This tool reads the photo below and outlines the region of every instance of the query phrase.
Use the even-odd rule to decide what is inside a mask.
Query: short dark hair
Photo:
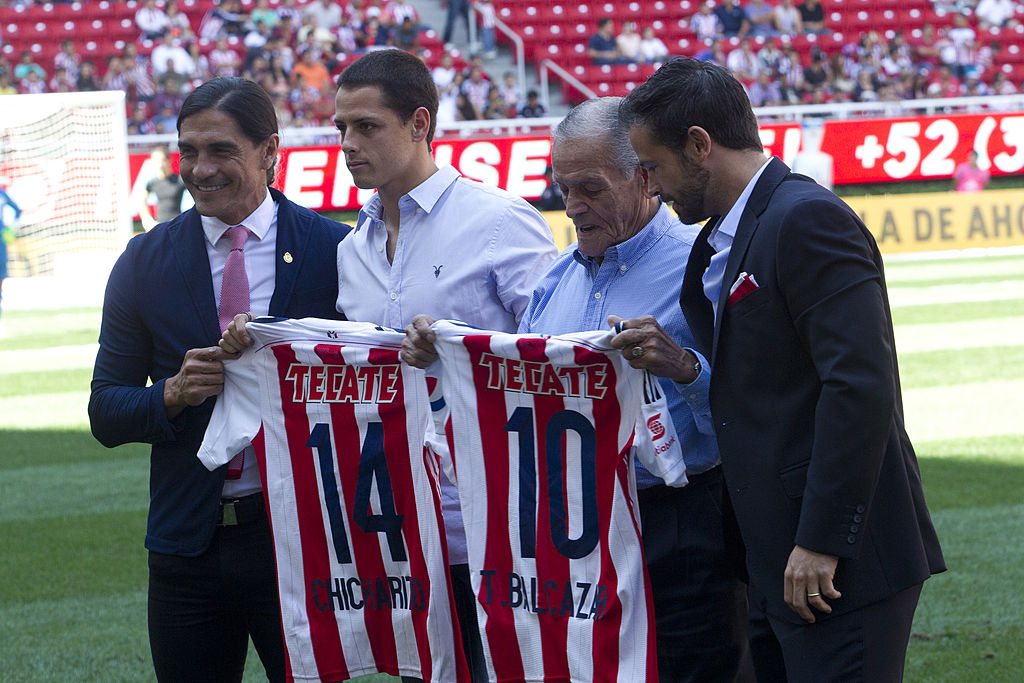
[[[397,115],[403,123],[407,122],[418,108],[423,107],[429,112],[430,120],[426,141],[429,148],[435,132],[438,107],[438,92],[428,67],[419,57],[398,49],[386,49],[368,53],[356,60],[343,71],[338,79],[338,86],[348,90],[371,86],[380,88],[382,104]]]
[[[689,127],[695,125],[704,129],[714,142],[728,149],[764,151],[758,131],[757,120],[743,85],[724,68],[716,64],[685,57],[677,57],[668,61],[644,83],[634,89],[623,101],[620,107],[620,115],[629,126],[645,126],[653,136],[670,149],[681,150],[685,147]]]
[[[259,85],[251,80],[234,77],[219,77],[211,80],[195,88],[186,98],[180,110],[177,120],[177,130],[180,135],[182,123],[190,116],[209,109],[220,111],[230,116],[235,122],[244,135],[257,145],[262,143],[278,132],[278,122],[274,106],[265,90]],[[272,184],[276,175],[276,161],[267,171],[267,186]]]

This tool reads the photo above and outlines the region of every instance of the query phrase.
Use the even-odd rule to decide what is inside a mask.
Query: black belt
[[[217,526],[232,526],[250,523],[266,517],[266,511],[263,493],[259,492],[241,498],[230,500],[222,500],[218,512]]]

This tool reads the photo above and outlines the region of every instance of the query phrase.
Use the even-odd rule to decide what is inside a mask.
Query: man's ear
[[[645,167],[638,165],[637,168],[637,173],[640,177],[640,181],[641,189],[645,196],[651,196],[648,194],[649,186],[649,178],[648,171]]]
[[[687,141],[684,153],[695,163],[701,163],[707,158],[711,151],[712,141],[706,130],[699,126],[691,126],[687,131]]]
[[[431,119],[429,111],[424,107],[419,107],[413,113],[411,118],[412,124],[412,131],[413,141],[417,142],[424,141],[426,138],[430,127]]]

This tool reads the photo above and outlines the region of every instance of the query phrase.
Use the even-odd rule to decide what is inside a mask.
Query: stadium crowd
[[[427,31],[412,0],[281,0],[273,5],[267,0],[221,0],[204,12],[169,1],[142,0],[133,16],[139,37],[101,59],[81,58],[75,40],[65,39],[51,62],[23,49],[17,57],[0,53],[0,94],[124,89],[129,98],[129,134],[170,133],[179,107],[191,89],[215,76],[242,76],[258,82],[270,94],[284,127],[329,126],[334,113],[335,78],[359,54],[385,47],[397,47],[420,55],[430,65],[441,99],[439,123],[462,120],[541,116],[547,113],[536,94],[524,93],[513,74],[489,75],[478,53],[465,60],[463,51],[431,34],[439,49],[424,48]],[[925,24],[920,31],[886,34],[880,30],[864,30],[857,40],[828,50],[817,47],[801,53],[790,44],[778,45],[776,38],[832,31],[820,0],[769,2],[765,0],[710,0],[696,5],[688,24],[704,47],[693,56],[725,66],[743,82],[754,106],[855,101],[859,102],[1018,93],[1020,85],[994,67],[1001,45],[983,38],[985,29],[1017,27],[1013,0],[933,0],[936,6],[957,15],[951,27]],[[651,27],[624,20],[616,33],[615,19],[602,17],[586,51],[594,64],[659,63],[674,53]],[[483,19],[483,56],[494,57],[494,8],[489,0],[477,5]],[[4,12],[33,4],[33,0],[0,0]],[[451,41],[451,26],[445,27],[445,41]]]

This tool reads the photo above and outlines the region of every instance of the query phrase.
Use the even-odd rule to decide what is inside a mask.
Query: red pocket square
[[[753,276],[743,271],[739,276],[731,288],[729,297],[727,301],[727,307],[731,307],[743,298],[757,290],[759,288]]]

